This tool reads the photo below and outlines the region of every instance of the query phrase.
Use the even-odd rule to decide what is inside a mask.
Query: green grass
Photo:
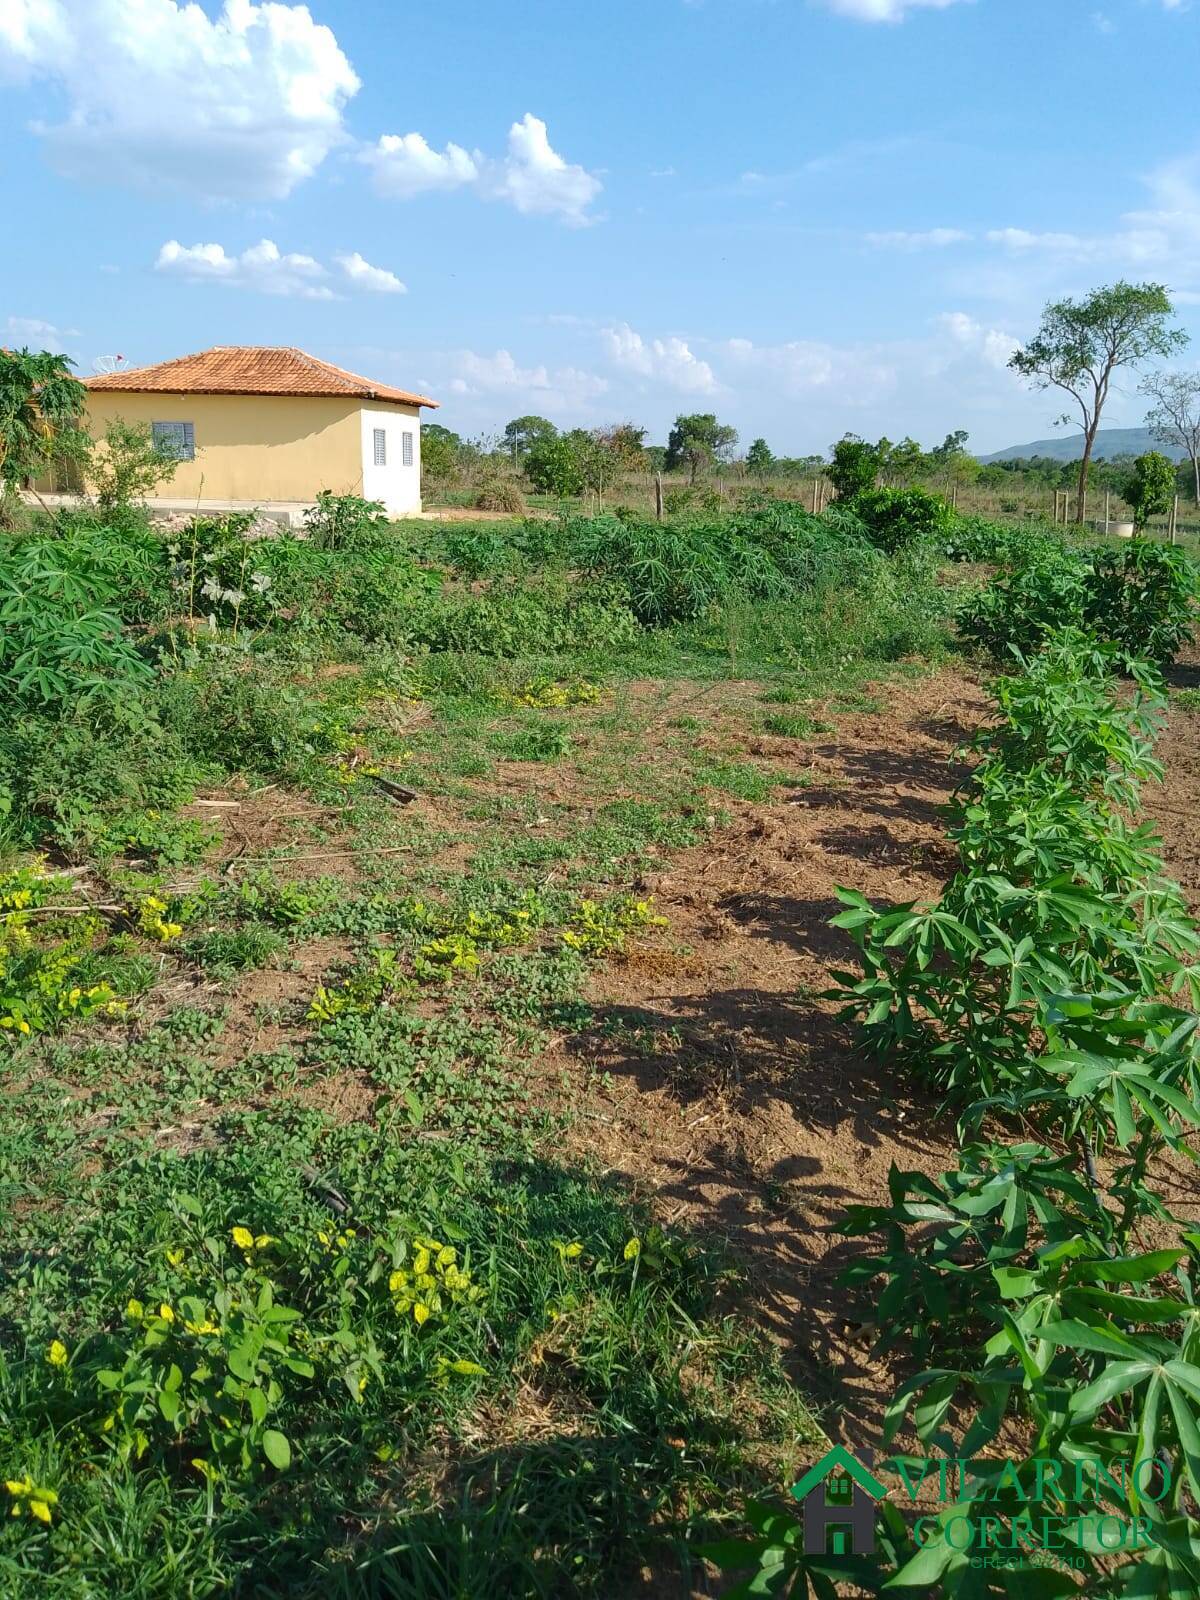
[[[0,741],[0,799],[12,849],[52,843],[87,870],[59,892],[109,907],[76,954],[87,982],[112,982],[126,1013],[1,1046],[0,1207],[11,1220],[0,1270],[0,1479],[28,1477],[58,1495],[51,1522],[0,1515],[0,1595],[6,1600],[195,1600],[226,1593],[320,1597],[619,1595],[645,1567],[662,1588],[693,1570],[695,1540],[733,1526],[746,1496],[776,1486],[820,1430],[755,1323],[749,1292],[718,1240],[661,1231],[663,1218],[598,1161],[572,1160],[581,1088],[550,1099],[541,1075],[547,1046],[597,1025],[589,991],[623,938],[672,941],[635,907],[645,872],[725,827],[727,801],[759,806],[811,778],[744,755],[757,730],[807,740],[829,726],[801,707],[868,709],[871,683],[943,652],[950,599],[930,574],[870,556],[866,592],[815,584],[782,601],[724,594],[672,626],[639,626],[617,583],[579,582],[539,549],[555,528],[493,522],[402,527],[406,550],[450,569],[444,583],[365,541],[341,554],[273,547],[287,612],[193,641],[170,632],[169,611],[135,618],[164,660],[145,728],[27,717]],[[453,1249],[479,1296],[446,1302],[420,1323],[389,1282],[413,1264],[419,1236]],[[243,807],[198,824],[177,814],[192,794],[229,790]],[[32,941],[48,972],[65,929],[45,920]],[[261,1319],[272,1306],[295,1312],[268,1351]],[[157,1314],[163,1304],[219,1332],[183,1334]],[[648,1058],[664,1040],[634,1028],[623,1043]],[[416,790],[417,804],[396,803],[377,778]]]
[[[832,732],[832,724],[825,721],[802,714],[773,714],[764,718],[762,724],[764,731],[776,736],[806,740],[822,733]]]
[[[0,1529],[0,1591],[8,1595],[115,1593],[152,1596],[214,1593],[227,1586],[309,1595],[399,1592],[420,1581],[433,1593],[540,1592],[570,1570],[582,1593],[605,1594],[612,1579],[668,1547],[685,1561],[688,1536],[711,1521],[751,1482],[741,1407],[749,1391],[775,1408],[765,1446],[781,1459],[815,1431],[762,1341],[715,1310],[725,1267],[686,1238],[658,1235],[618,1189],[520,1152],[487,1156],[466,1143],[407,1144],[388,1129],[338,1128],[297,1113],[255,1113],[225,1128],[237,1138],[185,1157],[146,1150],[124,1179],[93,1179],[70,1226],[24,1224],[18,1242],[25,1253],[55,1252],[33,1283],[6,1284],[0,1311],[26,1330],[0,1376],[6,1458],[59,1498],[49,1531],[7,1517]],[[256,1294],[268,1282],[276,1305],[294,1309],[313,1374],[278,1368],[269,1418],[290,1442],[291,1465],[282,1473],[261,1456],[211,1482],[178,1456],[172,1427],[156,1412],[139,1423],[150,1438],[140,1457],[120,1460],[102,1426],[114,1393],[96,1378],[144,1337],[124,1306],[211,1302],[219,1286]],[[399,1244],[428,1236],[452,1243],[480,1298],[416,1324],[395,1309],[387,1278]],[[504,1446],[481,1448],[473,1418],[501,1411],[511,1417]],[[269,1231],[274,1242],[246,1256],[232,1241],[233,1228]],[[360,1532],[362,1508],[390,1505],[387,1532]],[[52,1368],[44,1353],[55,1337],[69,1350],[69,1366]],[[516,1511],[534,1487],[541,1487],[533,1526]],[[536,1411],[523,1431],[519,1409],[536,1393]]]

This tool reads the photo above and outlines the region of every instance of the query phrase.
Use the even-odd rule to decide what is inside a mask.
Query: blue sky
[[[291,344],[442,400],[440,420],[468,434],[499,431],[508,418],[533,410],[567,426],[633,419],[660,440],[678,410],[710,410],[784,454],[823,449],[846,430],[934,441],[962,426],[980,451],[1047,435],[1062,404],[1021,387],[1004,362],[1048,298],[1123,276],[1167,282],[1195,342],[1183,364],[1200,363],[1200,134],[1190,113],[1200,52],[1200,0],[608,0],[607,4],[313,0],[309,7],[252,0],[0,0],[0,141],[11,242],[0,259],[0,337],[68,350],[84,373],[109,354],[139,365],[218,343]],[[1132,380],[1111,402],[1109,425],[1137,425],[1145,411]]]

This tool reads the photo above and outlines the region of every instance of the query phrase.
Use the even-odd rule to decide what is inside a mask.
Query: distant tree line
[[[692,485],[712,470],[733,471],[754,479],[825,475],[840,498],[877,486],[899,487],[927,481],[945,489],[974,483],[1000,488],[1020,480],[1026,487],[1075,490],[1076,519],[1084,517],[1089,484],[1137,503],[1140,487],[1153,480],[1160,496],[1169,472],[1174,492],[1186,485],[1200,506],[1200,373],[1164,370],[1144,376],[1140,389],[1152,403],[1146,421],[1154,440],[1183,452],[1188,460],[1178,470],[1156,451],[1144,457],[1094,460],[1095,441],[1116,374],[1180,352],[1188,338],[1172,323],[1173,307],[1163,285],[1119,282],[1077,298],[1049,302],[1034,337],[1013,353],[1008,365],[1038,389],[1053,388],[1068,396],[1073,406],[1057,420],[1082,428],[1081,456],[1073,462],[1037,457],[982,464],[967,450],[968,433],[958,428],[929,450],[910,437],[869,441],[849,433],[832,445],[828,456],[776,456],[764,438],[755,437],[741,455],[737,430],[711,413],[679,414],[663,446],[646,443],[647,430],[627,421],[590,429],[560,430],[545,416],[527,415],[509,420],[499,438],[466,440],[435,423],[422,430],[424,471],[431,483],[448,480],[472,462],[507,459],[538,493],[564,498],[592,493],[600,504],[616,479],[638,473],[681,474]]]

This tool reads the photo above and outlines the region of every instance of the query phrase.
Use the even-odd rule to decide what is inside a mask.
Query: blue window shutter
[[[195,460],[194,425],[190,422],[184,422],[183,427],[183,452],[185,460]]]

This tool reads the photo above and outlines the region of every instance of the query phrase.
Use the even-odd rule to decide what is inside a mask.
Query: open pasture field
[[[1162,1511],[1164,1594],[1193,1592],[1200,1396],[1191,1290],[1200,1209],[1187,1145],[1197,1119],[1194,1051],[1200,664],[1191,636],[1195,575],[1183,555],[1152,545],[1095,551],[1049,528],[1010,529],[887,495],[818,517],[782,503],[719,516],[386,524],[362,504],[324,505],[304,538],[248,540],[238,519],[202,520],[166,540],[128,512],[104,525],[83,514],[0,537],[5,725],[0,735],[0,1203],[7,1219],[0,1281],[0,1596],[31,1597],[706,1595],[727,1593],[763,1562],[757,1593],[864,1593],[916,1560],[910,1593],[999,1594],[937,1538],[924,1554],[892,1523],[874,1568],[803,1557],[766,1510],[827,1447],[1033,1452],[1132,1432],[1184,1463]],[[1085,1569],[1027,1560],[1044,1593],[1117,1593],[1130,1564],[1088,1550]],[[1174,1366],[1170,1401],[1111,1370],[1114,1354]],[[730,1549],[751,1520],[763,1547]],[[916,1412],[892,1399],[912,1379]]]

